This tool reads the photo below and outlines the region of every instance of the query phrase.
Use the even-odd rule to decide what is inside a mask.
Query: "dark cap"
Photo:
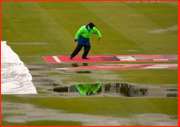
[[[89,24],[90,29],[91,27],[92,29],[95,25],[91,22]]]

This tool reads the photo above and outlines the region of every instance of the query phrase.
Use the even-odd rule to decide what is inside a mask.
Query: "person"
[[[99,38],[98,37],[98,42],[101,38],[101,34],[99,30],[94,27],[95,26],[91,21],[90,23],[81,27],[78,31],[75,36],[75,42],[79,41],[78,42],[78,45],[77,46],[71,55],[70,58],[71,59],[77,55],[82,48],[83,46],[84,48],[84,52],[82,56],[82,59],[90,59],[88,58],[87,57],[87,56],[89,52],[91,46],[90,43],[89,38],[90,38],[92,34],[97,34]]]

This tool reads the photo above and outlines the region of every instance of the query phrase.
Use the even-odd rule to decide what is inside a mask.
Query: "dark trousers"
[[[82,48],[83,46],[84,48],[84,52],[82,56],[82,58],[86,58],[89,52],[91,46],[89,45],[83,45],[85,46],[81,45],[78,44],[77,46],[71,55],[73,57],[75,57],[79,52]]]

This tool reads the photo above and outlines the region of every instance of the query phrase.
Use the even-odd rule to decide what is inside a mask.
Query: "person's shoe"
[[[90,59],[86,57],[84,58],[81,59]]]
[[[72,55],[71,57],[70,55],[70,59],[73,59]]]

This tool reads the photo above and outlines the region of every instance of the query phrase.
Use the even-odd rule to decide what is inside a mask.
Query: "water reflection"
[[[53,91],[56,92],[64,93],[67,92],[76,92],[84,96],[89,96],[101,94],[109,94],[118,96],[131,97],[178,97],[178,90],[176,89],[172,89],[154,88],[150,88],[146,86],[141,86],[131,85],[127,83],[96,83],[92,84],[77,84],[70,86],[57,87],[53,88]]]
[[[98,94],[101,92],[97,90],[100,90],[101,84],[102,83],[98,83],[96,84],[80,84],[82,85],[77,84],[75,85],[76,87],[75,91],[76,91],[82,94],[83,95],[88,95],[86,96],[90,95],[93,95]]]

